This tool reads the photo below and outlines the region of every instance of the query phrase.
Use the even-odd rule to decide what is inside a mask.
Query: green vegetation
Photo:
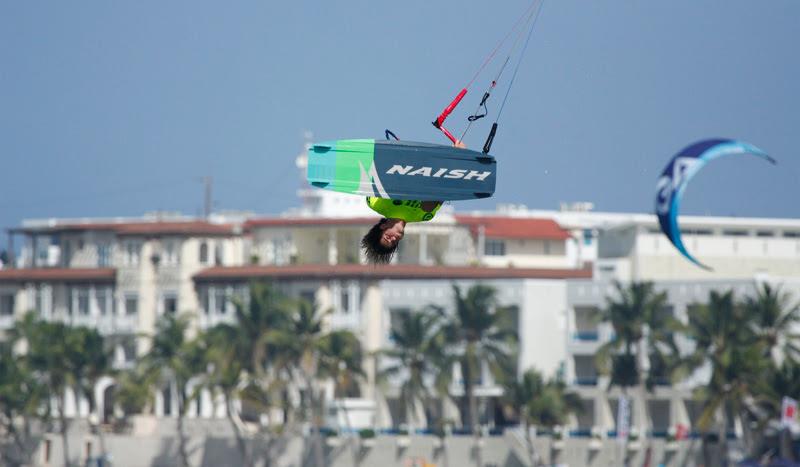
[[[400,315],[391,330],[392,347],[366,354],[357,335],[345,330],[329,331],[326,322],[329,311],[302,300],[291,299],[269,284],[253,282],[246,297],[232,298],[235,320],[203,330],[187,315],[164,315],[156,324],[155,333],[142,342],[146,351],[133,368],[114,367],[110,342],[95,330],[42,319],[30,312],[17,322],[0,347],[0,463],[13,466],[31,464],[38,437],[44,430],[61,432],[64,445],[64,462],[73,465],[66,434],[71,421],[63,415],[68,391],[86,399],[92,412],[99,411],[94,389],[102,377],[113,378],[114,410],[103,410],[112,420],[99,420],[121,430],[130,425],[130,416],[154,412],[156,394],[169,395],[178,421],[180,464],[188,467],[190,448],[184,430],[185,420],[205,389],[223,401],[245,467],[271,457],[269,440],[276,440],[284,433],[308,432],[311,458],[319,466],[327,463],[321,437],[337,433],[325,427],[326,401],[324,389],[332,390],[333,398],[359,397],[369,374],[397,385],[404,434],[425,427],[444,437],[454,428],[478,437],[488,412],[475,395],[475,386],[492,382],[505,388],[499,408],[508,420],[517,421],[525,430],[532,464],[541,461],[531,442],[532,428],[558,433],[580,409],[579,401],[560,378],[548,379],[534,369],[517,369],[517,310],[499,302],[495,289],[479,284],[464,290],[453,287],[452,307],[426,307]],[[800,311],[779,288],[763,285],[755,296],[739,300],[729,291],[712,292],[705,303],[693,304],[684,323],[677,321],[666,305],[666,296],[649,283],[618,284],[598,318],[613,327],[613,338],[599,350],[596,360],[599,372],[610,376],[610,385],[642,394],[659,384],[678,381],[702,367],[709,369],[709,381],[694,394],[703,408],[694,428],[710,435],[704,438],[708,465],[727,455],[726,435],[734,420],[744,429],[745,445],[753,455],[762,452],[765,426],[778,417],[782,396],[800,397],[800,367],[797,329]],[[359,430],[358,438],[375,438],[375,430]],[[99,423],[92,424],[106,454]],[[678,347],[679,336],[692,345]],[[354,462],[359,462],[353,438]],[[644,443],[651,437],[640,431]],[[251,443],[257,437],[268,443]]]

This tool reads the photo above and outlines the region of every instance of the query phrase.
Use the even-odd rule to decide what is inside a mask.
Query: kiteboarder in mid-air
[[[368,262],[389,264],[403,236],[407,222],[429,221],[434,217],[444,201],[478,199],[490,197],[495,190],[496,164],[494,157],[489,154],[498,129],[498,123],[526,50],[542,5],[542,0],[532,0],[531,4],[510,30],[488,55],[474,75],[435,119],[432,124],[446,136],[458,150],[442,145],[401,141],[390,131],[386,130],[386,142],[369,139],[344,139],[316,144],[309,148],[308,171],[307,178],[310,185],[320,188],[365,196],[368,206],[382,216],[360,241]],[[467,117],[468,124],[459,138],[444,126],[445,121],[466,95],[470,87],[499,51],[507,49],[508,55],[487,87],[474,113]],[[487,103],[512,55],[518,55],[516,65],[486,140],[480,152],[467,150],[462,142],[471,125],[489,114]],[[517,54],[518,45],[522,45],[521,51]]]
[[[361,246],[368,261],[377,264],[386,264],[390,262],[404,233],[405,226],[409,222],[421,222],[431,220],[442,205],[442,201],[426,201],[387,199],[367,196],[366,201],[368,206],[383,217],[365,234],[361,241]],[[460,148],[466,148],[462,141],[457,141],[454,146]]]
[[[384,217],[372,227],[360,241],[368,262],[379,264],[385,264],[390,262],[400,241],[404,235],[404,230],[407,222],[418,222],[431,220],[441,206],[441,201],[394,200],[381,198],[367,197],[368,206]]]

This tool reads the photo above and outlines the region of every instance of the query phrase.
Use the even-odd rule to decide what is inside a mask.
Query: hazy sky
[[[213,175],[215,207],[275,214],[297,204],[298,175],[293,160],[302,149],[304,131],[312,131],[315,140],[382,137],[388,127],[405,140],[447,142],[430,124],[528,5],[527,0],[487,1],[464,0],[231,2],[196,1],[54,1],[0,2],[0,228],[18,225],[23,218],[94,216],[137,216],[156,209],[198,214],[203,206],[202,176]],[[498,189],[493,199],[456,203],[457,210],[490,209],[497,203],[522,203],[532,208],[555,209],[560,201],[593,201],[598,210],[652,212],[656,178],[673,154],[697,139],[720,136],[742,139],[764,149],[780,162],[776,168],[755,158],[735,157],[711,162],[685,192],[683,213],[745,216],[800,217],[800,163],[797,136],[800,131],[800,0],[675,0],[668,2],[546,0],[503,116],[492,153],[499,159]],[[480,77],[449,125],[460,132],[494,70]],[[489,122],[471,130],[465,141],[472,147],[482,146]],[[504,88],[490,99],[490,110],[497,110]]]

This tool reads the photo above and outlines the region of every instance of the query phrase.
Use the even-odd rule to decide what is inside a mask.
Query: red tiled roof
[[[19,269],[0,269],[0,283],[7,282],[114,282],[116,279],[116,269],[110,268],[23,268]]]
[[[339,218],[283,218],[275,217],[273,218],[263,218],[251,219],[245,222],[244,227],[244,231],[249,231],[254,228],[265,227],[297,227],[334,226],[346,226],[350,225],[367,226],[375,224],[381,217],[361,217]]]
[[[305,264],[303,265],[270,266],[213,267],[202,271],[194,276],[194,281],[237,280],[246,280],[262,278],[291,279],[361,278],[380,279],[486,279],[517,279],[534,278],[547,279],[592,278],[592,266],[582,269],[497,268],[464,266],[435,266],[401,265],[378,266],[355,264],[337,265]]]
[[[33,227],[14,230],[23,233],[53,233],[90,231],[111,231],[121,235],[189,235],[226,236],[235,234],[235,226],[228,224],[215,224],[204,221],[176,221],[162,222],[131,222],[109,223],[85,223],[57,225],[46,227]]]
[[[477,216],[455,215],[458,224],[465,225],[469,227],[473,235],[478,236],[480,226],[484,226],[484,235],[488,238],[513,239],[567,240],[570,236],[566,229],[562,229],[553,219],[522,218],[491,216]]]
[[[193,221],[189,222],[168,222],[146,223],[132,223],[123,225],[116,231],[121,235],[138,235],[161,234],[196,235],[233,235],[235,232],[235,226],[228,224],[215,224],[203,221]]]

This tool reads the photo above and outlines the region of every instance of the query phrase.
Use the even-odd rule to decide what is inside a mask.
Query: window
[[[800,237],[800,232],[796,231],[784,231],[783,236],[787,238],[796,238]]]
[[[745,230],[723,230],[722,234],[726,236],[747,236],[748,232]]]
[[[134,294],[129,294],[125,296],[125,314],[130,316],[131,315],[136,315],[138,312],[138,296]]]
[[[179,265],[179,242],[175,240],[166,240],[164,243],[163,264],[168,265]]]
[[[707,236],[713,235],[713,231],[709,229],[680,229],[681,234],[684,235]]]
[[[345,289],[341,291],[340,298],[340,311],[343,313],[348,313],[350,309],[350,302],[349,297],[350,299],[349,290]]]
[[[12,316],[14,313],[15,302],[15,298],[14,294],[9,293],[5,293],[0,296],[0,316]]]
[[[34,241],[36,252],[36,256],[37,264],[42,265],[46,265],[49,257],[49,247],[51,243],[50,238],[46,237],[36,237]]]
[[[301,299],[310,303],[313,304],[316,302],[316,295],[315,291],[311,290],[304,290],[300,292],[300,297]]]
[[[136,266],[139,264],[140,254],[140,249],[141,245],[137,242],[133,241],[128,241],[125,245],[124,261],[126,265],[131,266]]]
[[[207,264],[208,262],[208,245],[205,241],[200,244],[199,251],[199,262],[202,264]]]
[[[34,301],[35,311],[37,311],[40,316],[45,316],[49,314],[52,308],[51,304],[52,304],[49,286],[40,285],[35,288],[34,295]]]
[[[135,360],[136,356],[136,341],[135,337],[130,337],[122,340],[122,345],[123,357],[125,362],[131,362]]]
[[[208,289],[204,287],[200,289],[200,303],[204,313],[209,314],[211,310],[210,307],[210,295]]]
[[[215,265],[219,266],[223,265],[224,253],[224,248],[222,243],[217,243],[217,244],[215,248]]]
[[[109,267],[111,263],[110,260],[110,253],[111,249],[109,244],[99,244],[97,247],[98,263],[98,267]]]
[[[227,300],[226,295],[224,288],[215,288],[214,294],[215,302],[215,312],[218,314],[225,314],[226,310],[226,304]]]
[[[111,311],[110,302],[111,304],[110,295],[110,290],[106,288],[102,288],[97,290],[96,291],[96,299],[100,315],[107,315]]]
[[[502,240],[498,240],[488,239],[485,243],[485,254],[488,256],[505,256],[505,242]]]
[[[592,229],[584,229],[583,231],[583,235],[584,245],[588,246],[591,245],[594,237],[594,234]]]
[[[71,246],[69,240],[65,240],[63,244],[62,259],[62,263],[63,267],[69,267],[71,259]]]
[[[172,294],[165,294],[163,298],[163,308],[164,314],[169,314],[173,315],[177,313],[178,304],[178,300],[176,295]]]
[[[775,235],[773,231],[757,231],[756,233],[757,237],[772,237]]]
[[[90,314],[89,297],[89,293],[88,289],[79,289],[77,293],[77,299],[78,313],[81,315],[86,316]]]
[[[545,240],[544,242],[543,249],[543,253],[546,255],[550,255],[551,253],[551,241],[549,240]]]
[[[396,308],[390,308],[389,312],[390,314],[390,331],[400,331],[403,320],[408,316],[410,312],[410,308],[402,307]]]
[[[89,306],[89,291],[85,288],[76,288],[78,287],[70,289],[69,298],[69,306],[68,311],[70,315],[80,314],[85,316],[89,314],[90,307]]]

